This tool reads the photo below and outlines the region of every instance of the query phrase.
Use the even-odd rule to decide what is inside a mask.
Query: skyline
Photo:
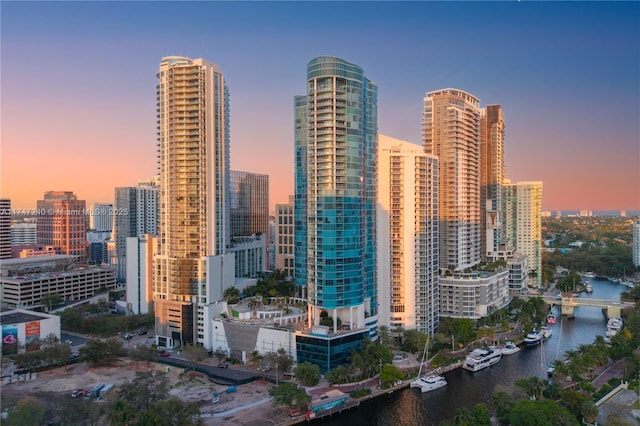
[[[543,181],[543,210],[640,210],[640,6],[636,3],[444,3],[324,2],[298,3],[208,2],[68,3],[2,2],[2,105],[1,196],[12,200],[12,208],[33,208],[46,191],[72,191],[90,207],[94,202],[113,202],[115,187],[130,186],[157,173],[155,99],[158,66],[163,56],[180,55],[214,62],[225,75],[231,98],[231,169],[270,175],[270,212],[276,203],[286,203],[294,191],[293,97],[306,93],[305,69],[308,61],[319,55],[336,56],[359,66],[378,87],[378,121],[380,134],[421,144],[423,98],[427,92],[452,87],[479,97],[482,105],[500,104],[506,117],[505,162],[511,181]]]

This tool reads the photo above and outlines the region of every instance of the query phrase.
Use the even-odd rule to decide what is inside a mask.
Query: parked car
[[[66,340],[65,342],[70,345],[73,345],[73,341],[71,340]]]
[[[129,340],[134,337],[133,334],[129,333],[127,333],[122,337],[126,340]]]
[[[144,329],[142,329],[138,331],[138,335],[144,335],[148,334],[148,331]]]
[[[86,392],[83,388],[78,388],[71,393],[71,397],[74,398],[79,398],[85,396]]]
[[[169,352],[165,351],[164,351],[159,354],[159,355],[163,357],[169,357],[172,355]]]
[[[228,368],[229,366],[229,364],[225,362],[226,363],[222,363],[218,364],[218,368]]]

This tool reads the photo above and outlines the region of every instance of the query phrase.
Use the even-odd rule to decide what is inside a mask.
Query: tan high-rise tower
[[[485,259],[495,253],[500,249],[504,250],[505,239],[502,235],[503,209],[503,186],[506,175],[504,160],[504,150],[505,124],[503,114],[500,105],[488,105],[482,111],[481,123],[480,170],[480,182],[481,218],[482,222],[481,231],[481,257]]]
[[[425,151],[439,158],[439,204],[438,209],[440,221],[440,267],[460,271],[479,263],[481,246],[480,241],[480,121],[481,112],[479,99],[468,93],[455,89],[444,89],[428,93],[424,99],[423,140]]]
[[[176,347],[184,343],[205,342],[206,329],[203,306],[213,302],[207,282],[209,257],[224,254],[230,244],[229,207],[229,123],[228,92],[222,72],[216,65],[205,60],[174,56],[162,58],[158,75],[157,101],[160,183],[159,246],[155,261],[154,292],[157,337],[159,346]]]

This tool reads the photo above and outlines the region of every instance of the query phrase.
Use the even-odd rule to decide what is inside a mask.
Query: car
[[[129,333],[127,333],[122,337],[126,340],[129,340],[134,337],[133,334]]]
[[[78,398],[82,397],[86,395],[86,391],[82,388],[78,388],[72,392],[71,395],[72,398]]]
[[[70,345],[73,345],[73,341],[72,340],[68,340],[68,338],[65,342]]]
[[[165,351],[164,351],[159,354],[162,357],[169,357],[172,355],[169,352]]]
[[[140,335],[144,335],[148,334],[148,331],[143,329],[139,330],[137,334]]]
[[[70,360],[74,360],[79,358],[79,354],[77,353],[71,353],[68,358]]]
[[[218,368],[227,368],[230,366],[226,363],[220,363],[219,365],[218,363]]]

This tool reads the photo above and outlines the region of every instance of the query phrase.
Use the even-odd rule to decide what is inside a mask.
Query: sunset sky
[[[506,121],[505,161],[511,181],[544,181],[543,210],[640,210],[640,4],[636,2],[338,2],[0,2],[1,21],[1,197],[11,198],[13,208],[33,208],[46,190],[70,190],[89,203],[113,201],[114,187],[131,185],[156,173],[156,75],[161,57],[171,55],[201,57],[217,64],[224,73],[231,95],[231,169],[270,175],[270,204],[286,202],[293,189],[293,96],[306,93],[306,63],[317,55],[335,55],[363,67],[366,76],[378,85],[378,126],[381,134],[421,144],[422,102],[426,92],[448,87],[464,90],[480,98],[482,106],[501,103]]]

